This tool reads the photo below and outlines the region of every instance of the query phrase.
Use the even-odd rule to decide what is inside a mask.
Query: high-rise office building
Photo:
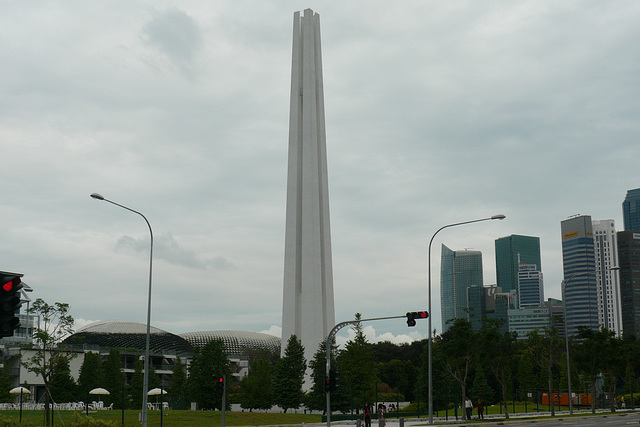
[[[512,235],[500,238],[495,241],[495,251],[496,265],[497,285],[502,288],[503,292],[517,291],[518,287],[518,272],[520,263],[533,264],[537,266],[538,271],[542,271],[540,252],[540,241],[539,237],[516,235]]]
[[[467,288],[472,287],[483,287],[482,252],[465,250],[463,251],[453,251],[444,245],[442,245],[441,260],[441,286],[440,290],[441,296],[441,312],[443,332],[447,331],[450,326],[446,324],[450,320],[458,318],[467,318],[468,304],[467,293]]]
[[[568,336],[573,336],[578,333],[578,325],[597,330],[599,325],[598,318],[598,309],[597,290],[595,272],[595,264],[594,243],[591,216],[582,215],[567,219],[561,222],[564,279],[563,288],[563,299],[565,306],[565,312]]]
[[[624,225],[624,230],[629,231],[640,231],[640,188],[636,189],[628,190],[625,199],[622,204]]]
[[[610,269],[618,266],[618,253],[615,223],[613,219],[608,219],[604,220],[592,220],[594,243],[596,280],[598,303],[599,325],[611,331],[614,331],[619,338],[622,334],[621,303],[620,294],[619,271]]]
[[[617,232],[620,286],[621,304],[621,313],[624,335],[634,335],[640,339],[640,232],[628,231]]]
[[[538,307],[542,305],[544,301],[543,278],[543,274],[538,269],[537,264],[519,263],[518,280],[518,305],[520,308],[529,307]]]

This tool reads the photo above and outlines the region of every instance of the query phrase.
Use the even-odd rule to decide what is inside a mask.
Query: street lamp
[[[567,286],[573,278],[582,275],[594,274],[592,273],[594,272],[586,271],[576,273],[571,276],[566,280],[562,281],[562,289],[564,309],[564,330],[566,350],[567,371],[568,389],[568,395],[569,407],[570,415],[573,415],[572,393],[571,386],[570,360],[569,347],[568,335],[567,322],[567,311],[566,298],[565,291]],[[619,270],[621,267],[610,267],[609,271]]]
[[[90,196],[95,199],[107,202],[139,215],[143,218],[148,226],[150,234],[150,250],[149,273],[148,296],[146,335],[146,344],[144,362],[143,385],[142,422],[142,427],[147,427],[147,405],[148,399],[147,395],[150,352],[150,333],[151,311],[152,274],[153,246],[153,234],[151,226],[146,217],[141,213],[130,208],[107,199],[97,193],[92,193]]]
[[[440,231],[446,228],[467,224],[489,220],[502,220],[507,217],[501,213],[493,216],[485,218],[449,224],[438,229],[431,238],[428,248],[428,311],[429,315],[428,320],[428,394],[429,420],[429,424],[433,424],[433,392],[432,369],[432,310],[431,271],[431,249],[433,240]]]

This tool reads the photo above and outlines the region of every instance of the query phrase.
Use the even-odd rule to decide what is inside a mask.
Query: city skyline
[[[0,17],[2,71],[0,129],[3,162],[0,171],[0,269],[22,273],[35,298],[69,303],[78,324],[113,318],[145,322],[150,238],[141,218],[105,208],[88,196],[95,192],[139,211],[149,219],[155,235],[151,325],[178,333],[196,330],[242,330],[281,333],[291,61],[291,16],[301,6],[290,2],[221,2],[132,1],[107,4],[62,2],[51,3],[7,2]],[[441,332],[439,302],[440,245],[483,252],[484,284],[496,283],[494,239],[515,234],[539,237],[546,298],[561,298],[562,264],[561,220],[578,213],[623,224],[621,205],[628,190],[640,187],[637,170],[640,105],[636,42],[639,37],[640,3],[567,4],[548,1],[480,4],[475,2],[381,4],[374,8],[363,0],[337,4],[313,1],[308,5],[321,16],[335,308],[336,322],[351,320],[358,311],[366,318],[398,315],[427,308],[427,245],[434,232],[444,225],[503,213],[507,219],[446,229],[432,242],[433,326]],[[370,340],[405,340],[426,338],[426,324],[410,328],[401,319],[364,325]],[[338,336],[343,341],[350,332],[346,327]]]

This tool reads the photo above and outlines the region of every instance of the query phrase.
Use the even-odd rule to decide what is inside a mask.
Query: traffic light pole
[[[222,400],[222,406],[221,410],[222,412],[221,419],[221,423],[222,427],[225,427],[225,419],[226,401],[225,396],[226,398],[226,375],[223,375],[223,379]]]
[[[363,322],[401,318],[407,318],[406,314],[401,316],[396,316],[372,318],[366,319],[347,321],[336,324],[329,333],[326,340],[326,377],[330,376],[331,358],[331,347],[336,334],[338,331],[348,325],[357,324]],[[326,426],[330,427],[331,423],[331,419],[330,390],[326,390],[326,409],[327,419]]]

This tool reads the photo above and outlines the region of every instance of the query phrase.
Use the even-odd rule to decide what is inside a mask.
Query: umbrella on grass
[[[13,388],[8,392],[11,394],[19,394],[20,396],[20,423],[22,423],[22,402],[23,402],[22,398],[23,394],[30,394],[30,392],[27,388],[20,386],[18,387]]]

